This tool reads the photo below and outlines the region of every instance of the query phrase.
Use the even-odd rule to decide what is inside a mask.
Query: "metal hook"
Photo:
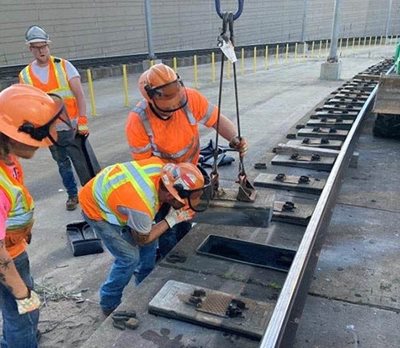
[[[243,9],[244,0],[238,0],[238,8],[237,12],[233,15],[233,20],[235,20],[240,17],[241,13],[242,13]],[[215,5],[217,13],[222,20],[224,15],[221,11],[220,0],[215,0]]]

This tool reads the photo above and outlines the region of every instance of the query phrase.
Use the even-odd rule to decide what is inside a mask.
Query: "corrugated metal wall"
[[[147,53],[147,46],[144,7],[144,0],[72,0],[68,1],[52,0],[0,0],[0,65],[7,65],[27,63],[31,60],[31,56],[24,43],[24,31],[32,24],[42,25],[50,34],[52,41],[52,53],[67,58],[80,58]],[[334,0],[245,0],[243,14],[235,23],[236,45],[265,44],[279,42],[293,42],[300,41],[304,23],[304,39],[309,40],[329,39],[331,34]],[[213,0],[151,0],[154,52],[215,47],[221,21],[216,14]],[[341,37],[380,36],[385,34],[386,24],[390,0],[341,0]],[[389,35],[397,35],[400,31],[400,0],[392,0],[391,22]],[[237,0],[221,0],[222,11],[236,11]],[[306,16],[303,15],[305,3],[307,7]]]

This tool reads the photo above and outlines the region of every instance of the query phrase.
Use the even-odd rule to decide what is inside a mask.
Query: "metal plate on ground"
[[[327,157],[319,156],[319,160],[299,160],[293,159],[291,155],[277,155],[271,160],[271,164],[275,165],[279,165],[296,167],[316,170],[329,171],[331,170],[335,160],[335,158],[331,157]]]
[[[329,105],[336,104],[347,106],[346,107],[350,105],[354,107],[361,107],[365,104],[365,100],[357,99],[357,98],[337,97],[333,97],[335,98],[330,98],[326,103],[326,104],[331,104]]]
[[[189,322],[204,326],[213,328],[256,339],[261,339],[267,326],[273,311],[275,303],[270,303],[258,301],[202,287],[195,286],[190,284],[169,280],[154,297],[149,304],[149,313],[175,319]],[[231,303],[232,300],[244,305],[245,309],[241,309],[242,315],[235,317],[229,317],[220,315],[227,303]],[[215,309],[217,314],[207,311],[202,311],[193,304],[187,302],[195,292],[203,294],[200,306],[205,302],[211,310]]]
[[[323,148],[336,150],[340,150],[341,147],[343,143],[343,141],[339,140],[335,140],[323,138],[302,138],[304,139],[289,140],[286,145],[295,146],[303,146],[310,147]]]
[[[358,93],[346,92],[342,90],[342,91],[339,92],[334,94],[335,97],[344,98],[355,98],[366,101],[368,98],[370,94],[371,93],[362,92]]]
[[[284,174],[284,178],[282,181],[281,179],[277,180],[277,175],[275,174],[260,173],[254,180],[254,185],[260,187],[265,187],[283,189],[315,194],[319,194],[321,193],[326,182],[324,179],[316,179],[308,176],[308,182],[303,181],[301,182],[300,176],[293,176]],[[280,179],[282,176],[280,174]]]
[[[337,103],[333,104],[323,104],[325,105],[321,108],[319,109],[330,110],[349,111],[358,111],[358,113],[361,109],[361,106],[355,106],[350,104],[342,103]]]
[[[319,127],[311,128],[305,127],[307,128],[303,128],[298,131],[297,135],[301,137],[322,137],[330,139],[341,140],[343,141],[347,137],[348,131],[346,130],[335,129],[334,127],[330,128],[331,127]]]
[[[237,190],[224,188],[220,188],[218,198],[211,200],[207,210],[196,214],[193,220],[194,222],[218,225],[246,226],[263,227],[267,227],[272,218],[273,204],[275,197],[274,193],[258,192],[254,202],[241,202],[236,199],[237,194]]]
[[[321,117],[323,118],[314,119],[310,119],[306,124],[307,127],[333,127],[337,129],[339,129],[350,130],[354,121],[352,120],[344,120],[340,118],[327,118]]]
[[[284,272],[288,272],[296,252],[294,250],[281,248],[242,240],[214,235],[209,235],[201,244],[197,249],[197,253],[205,255],[238,262],[260,267],[272,269]]]
[[[290,201],[274,201],[274,210],[272,220],[277,221],[299,225],[306,226],[310,219],[316,205],[310,204],[298,203],[294,203]]]
[[[320,117],[332,117],[332,116],[337,118],[339,117],[342,119],[348,119],[353,120],[357,118],[359,112],[358,111],[340,110],[318,109],[320,110],[316,110],[315,114],[310,116],[310,118],[313,118],[313,116]]]

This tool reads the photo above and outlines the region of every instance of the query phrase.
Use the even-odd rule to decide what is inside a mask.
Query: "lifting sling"
[[[221,64],[218,101],[218,110],[216,130],[216,136],[214,154],[214,162],[210,176],[214,191],[214,198],[219,188],[219,175],[217,170],[218,154],[219,125],[220,119],[222,95],[222,90],[225,56],[232,64],[233,68],[236,114],[239,141],[241,138],[241,134],[239,110],[238,91],[237,83],[236,64],[237,60],[234,49],[234,42],[233,23],[242,14],[244,0],[238,0],[238,8],[235,14],[231,12],[221,12],[220,0],[215,0],[215,5],[217,13],[223,22],[220,34],[218,38],[218,47],[221,48]],[[243,157],[240,156],[238,180],[239,186],[237,200],[247,202],[255,202],[256,192],[252,184],[248,180],[245,171]],[[227,31],[229,28],[229,38]]]

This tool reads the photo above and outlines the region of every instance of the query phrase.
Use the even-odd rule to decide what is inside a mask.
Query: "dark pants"
[[[0,306],[3,318],[3,336],[1,340],[1,348],[37,348],[37,330],[39,319],[39,310],[35,310],[31,312],[21,315],[18,312],[17,305],[14,297],[4,285],[0,283]],[[30,269],[28,256],[26,252],[25,252],[13,260],[18,272],[28,288],[33,288],[33,280],[30,274]]]
[[[66,190],[69,197],[77,196],[77,185],[74,176],[69,148],[69,144],[71,144],[73,140],[74,136],[74,129],[69,131],[58,131],[57,134],[58,137],[57,142],[60,146],[54,145],[49,147],[52,157],[56,162],[58,167],[59,173],[62,179],[63,184]]]

